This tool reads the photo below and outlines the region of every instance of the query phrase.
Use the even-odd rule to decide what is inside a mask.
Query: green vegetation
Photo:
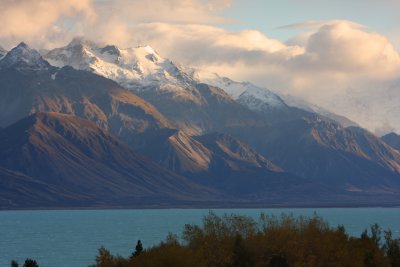
[[[310,218],[299,217],[295,218],[289,215],[283,215],[279,218],[262,214],[258,220],[243,216],[233,215],[218,216],[211,212],[203,220],[203,226],[191,225],[186,225],[183,232],[181,243],[176,236],[171,234],[157,246],[143,250],[141,242],[139,240],[131,257],[126,259],[119,256],[112,255],[104,248],[100,248],[95,264],[90,267],[181,267],[194,266],[237,267],[265,266],[270,267],[301,267],[352,266],[400,267],[400,239],[393,239],[391,231],[385,231],[382,240],[382,231],[378,225],[372,225],[369,231],[364,231],[360,238],[351,237],[347,235],[344,227],[331,228],[326,221],[317,216]]]

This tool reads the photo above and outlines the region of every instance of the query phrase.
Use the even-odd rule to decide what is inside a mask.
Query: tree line
[[[234,214],[219,216],[211,211],[203,220],[201,226],[190,224],[185,225],[181,239],[170,233],[165,240],[156,246],[143,250],[142,242],[138,241],[134,251],[130,257],[126,258],[117,255],[113,255],[104,247],[100,248],[94,264],[89,267],[185,267],[189,266],[198,267],[325,267],[331,266],[368,267],[400,267],[400,238],[394,239],[391,230],[383,231],[376,223],[362,233],[360,237],[352,237],[348,235],[344,226],[333,228],[324,220],[316,215],[310,218],[302,217],[295,218],[291,215],[284,214],[279,217],[261,214],[258,220]]]

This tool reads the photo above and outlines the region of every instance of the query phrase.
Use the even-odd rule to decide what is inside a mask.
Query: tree
[[[378,247],[379,247],[381,239],[381,229],[379,225],[375,223],[376,224],[371,225],[371,238],[376,245]]]
[[[13,260],[11,262],[11,267],[18,267],[19,265],[17,261]]]
[[[268,262],[267,267],[289,267],[289,265],[285,256],[281,254],[277,255],[273,255],[269,261],[269,264]]]
[[[135,250],[132,254],[132,258],[135,257],[139,256],[140,254],[143,250],[143,248],[141,240],[139,240],[138,239],[137,244],[135,248]]]
[[[393,239],[392,237],[392,233],[389,229],[388,231],[384,231],[385,245],[384,243],[383,248],[386,254],[390,261],[392,267],[400,267],[400,239]]]
[[[113,256],[107,249],[102,246],[103,247],[100,247],[98,251],[98,255],[96,257],[96,264],[92,265],[89,266],[91,267],[119,267],[126,266],[126,260],[119,256]]]
[[[24,264],[23,267],[39,267],[39,266],[36,261],[28,258],[29,259],[26,259]]]

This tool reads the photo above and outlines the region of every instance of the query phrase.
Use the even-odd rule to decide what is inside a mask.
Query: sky
[[[294,24],[309,21],[350,20],[366,26],[370,29],[381,33],[392,39],[396,43],[396,47],[400,47],[400,41],[396,27],[400,21],[400,16],[397,7],[400,7],[396,0],[390,1],[385,0],[381,1],[377,0],[308,0],[304,1],[282,0],[278,1],[264,0],[254,0],[250,1],[233,1],[231,7],[220,13],[229,18],[234,18],[238,22],[224,26],[230,30],[257,29],[269,36],[280,40],[284,42],[302,31],[302,29],[295,29],[283,28],[282,26]]]
[[[22,40],[38,49],[49,49],[65,45],[76,35],[99,42],[126,47],[141,45],[150,45],[162,55],[180,64],[208,70],[239,81],[249,81],[279,93],[293,95],[348,117],[377,134],[393,131],[400,133],[400,69],[400,14],[400,1],[396,0],[273,0],[149,0],[0,0],[0,7],[0,45],[9,50]]]

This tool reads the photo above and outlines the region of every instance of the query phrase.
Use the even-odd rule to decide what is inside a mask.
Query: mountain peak
[[[30,49],[28,45],[24,42],[23,41],[19,43],[16,47],[22,49]]]
[[[15,68],[20,70],[25,69],[34,69],[34,70],[47,68],[50,66],[47,61],[44,60],[38,51],[29,47],[26,43],[22,42],[10,51],[6,54],[0,62],[0,69],[7,68]]]
[[[152,85],[159,83],[161,80],[164,84],[173,85],[166,88],[174,88],[178,85],[186,85],[187,81],[186,75],[171,61],[160,56],[155,49],[148,45],[121,49],[114,45],[98,45],[83,38],[76,37],[65,47],[53,49],[44,56],[54,66],[61,67],[68,65],[76,69],[90,71],[111,79],[128,88],[131,89],[139,84]]]
[[[83,37],[74,37],[70,43],[65,47],[69,48],[76,47],[76,46],[80,46],[94,48],[98,48],[99,46],[98,44],[90,40],[86,39]]]

